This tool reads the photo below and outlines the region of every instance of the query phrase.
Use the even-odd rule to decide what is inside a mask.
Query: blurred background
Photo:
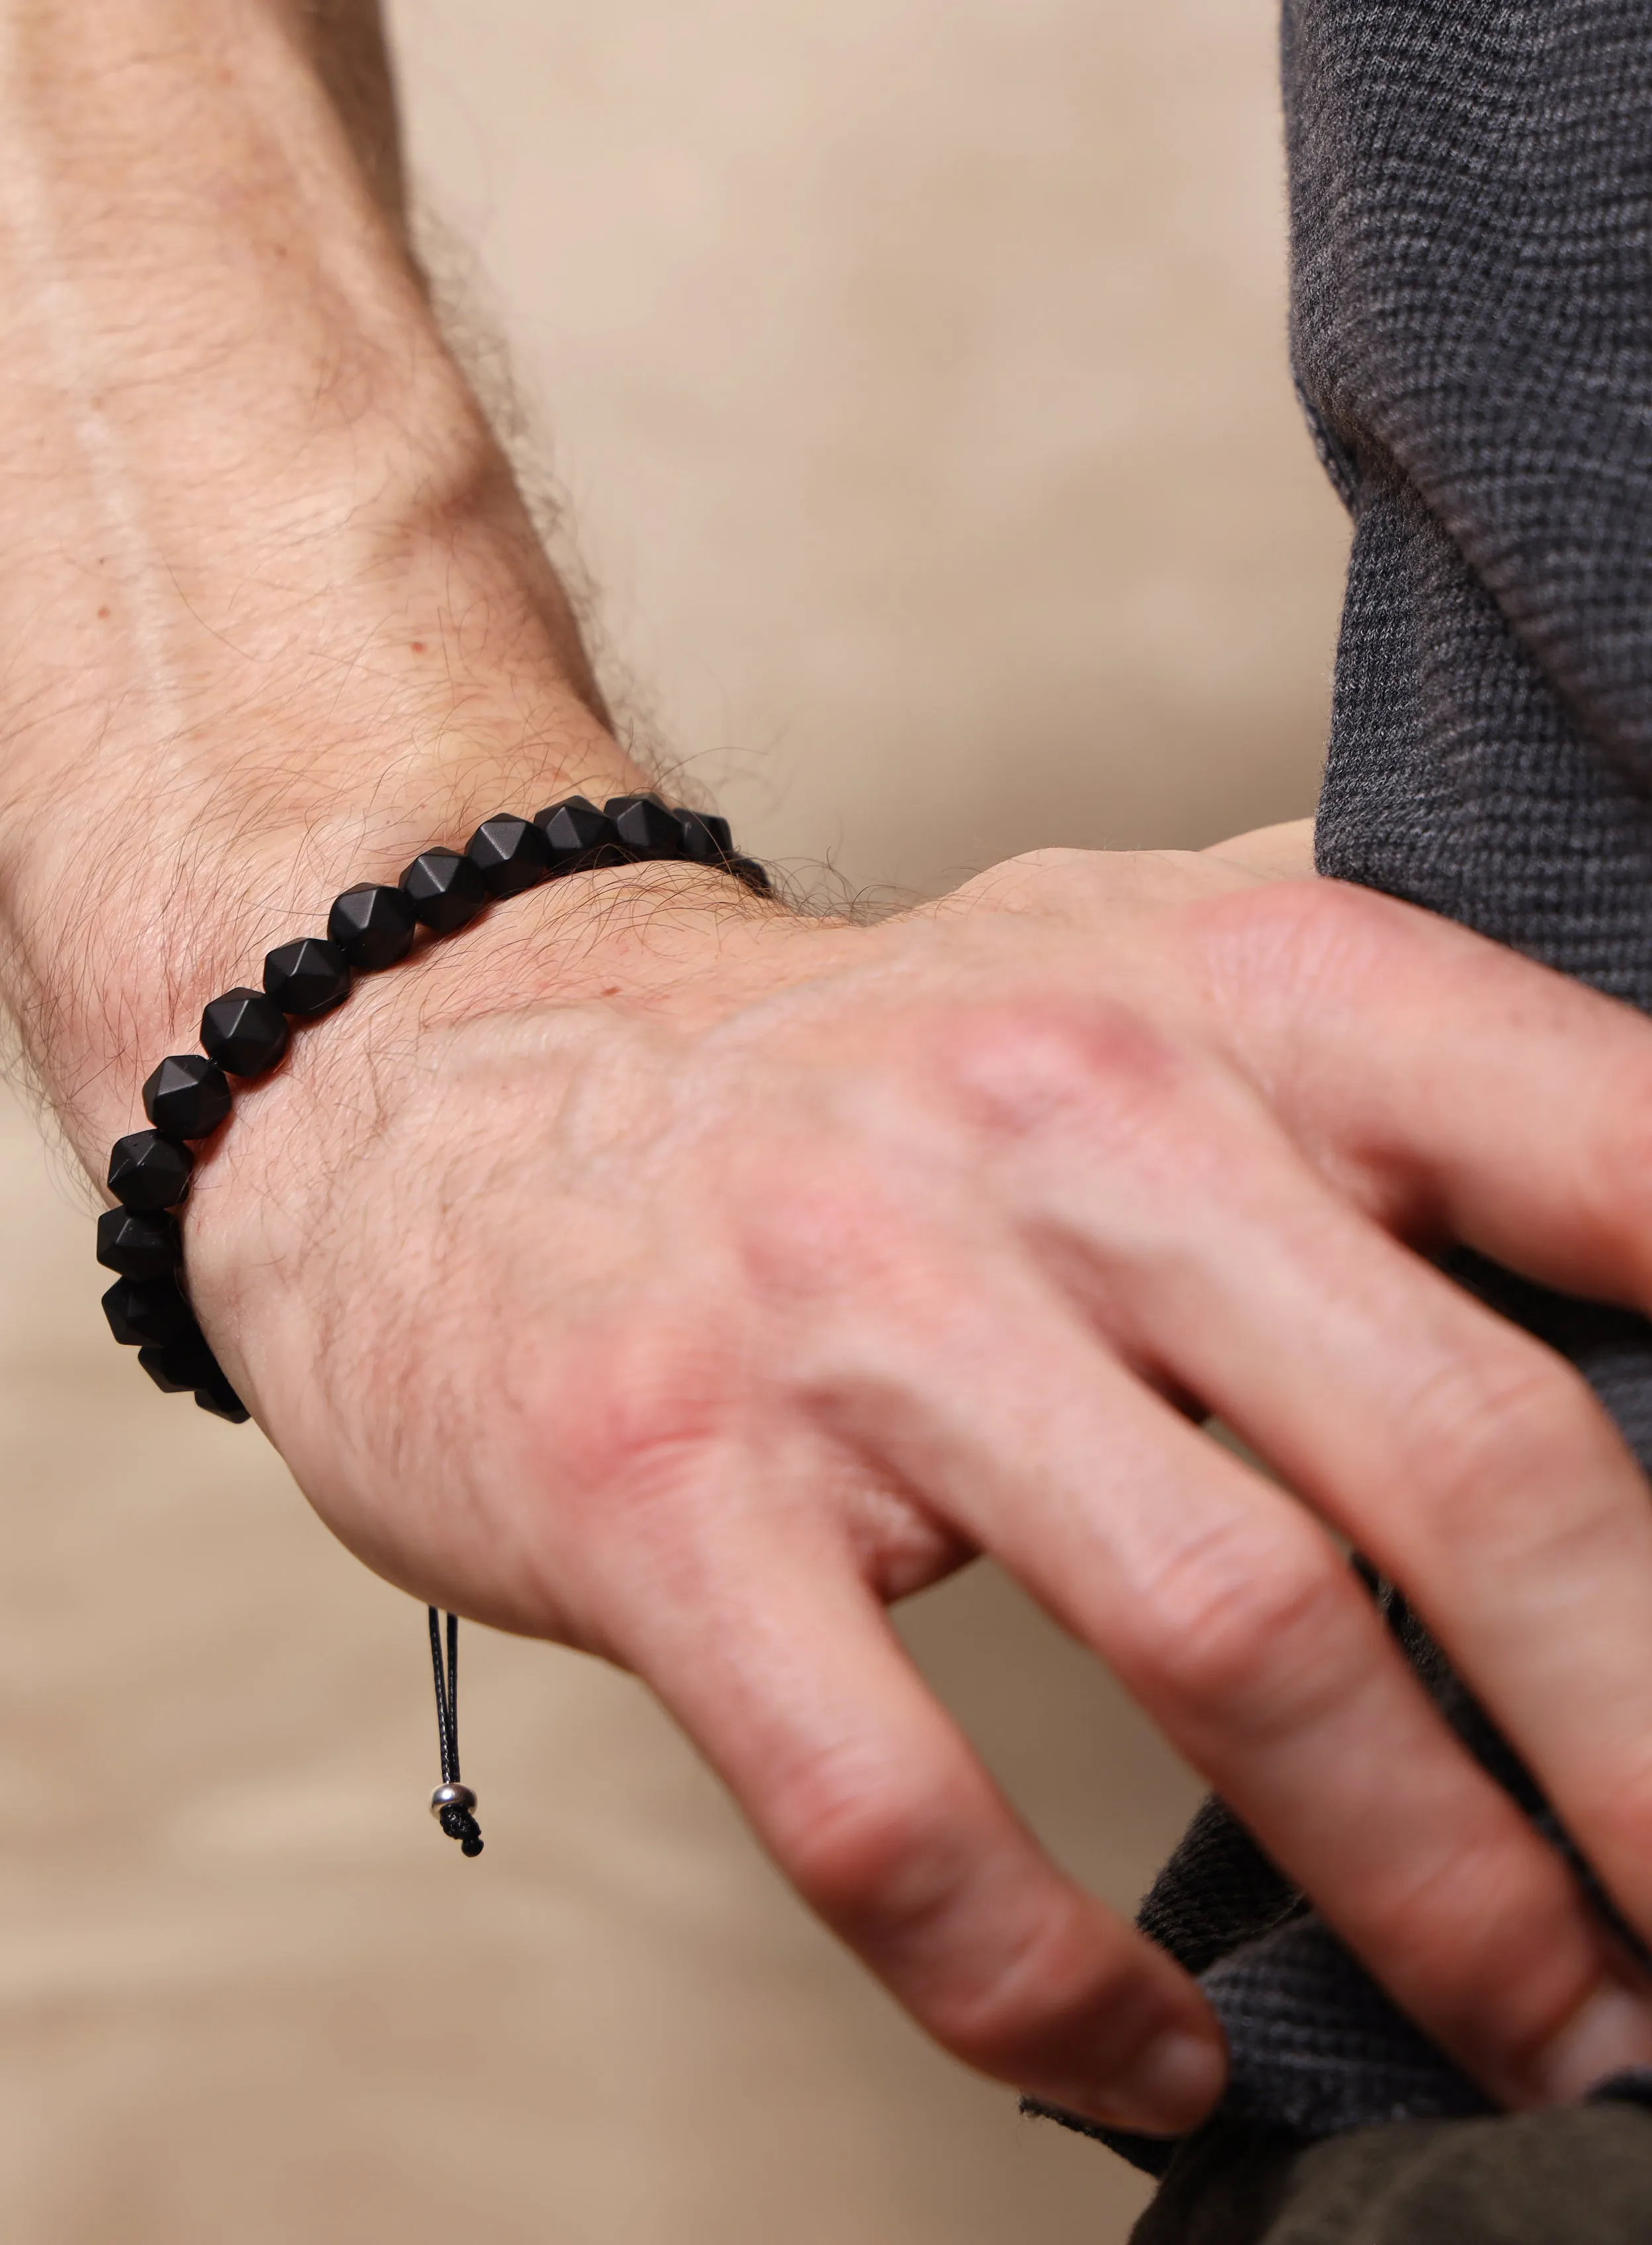
[[[933,892],[999,856],[1042,844],[1189,844],[1312,809],[1346,533],[1297,421],[1285,363],[1282,165],[1267,0],[396,0],[392,12],[415,172],[446,278],[507,353],[628,710],[715,791],[753,849],[876,892]],[[0,1633],[6,1814],[0,1830],[0,2165],[14,2245],[1119,2245],[1145,2194],[1100,2147],[1039,2124],[931,2051],[784,1892],[694,1758],[634,1685],[575,1656],[470,1631],[464,1652],[465,1769],[482,1792],[487,1854],[465,1864],[424,1813],[436,1755],[422,1615],[330,1543],[261,1440],[160,1397],[107,1344],[84,1195],[18,1102],[0,1113],[0,1405],[10,1482]],[[911,1605],[902,1627],[1014,1795],[1066,1862],[1127,1908],[1173,1841],[1198,1790],[1100,1673],[985,1569]]]

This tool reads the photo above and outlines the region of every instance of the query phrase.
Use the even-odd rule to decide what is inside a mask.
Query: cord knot
[[[450,1802],[439,1809],[438,1820],[444,1833],[459,1842],[465,1857],[474,1857],[483,1852],[484,1843],[475,1815],[471,1809],[457,1802]]]

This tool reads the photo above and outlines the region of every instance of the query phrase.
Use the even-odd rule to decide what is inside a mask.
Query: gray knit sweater
[[[1324,461],[1353,516],[1354,537],[1317,838],[1321,871],[1409,899],[1652,1011],[1652,0],[1284,0],[1283,59],[1292,213],[1294,367]],[[1479,2092],[1393,2007],[1222,1806],[1209,1803],[1145,1904],[1141,1923],[1201,1977],[1227,2028],[1234,2060],[1229,2112],[1311,2138],[1384,2120],[1484,2111]],[[1457,1275],[1578,1362],[1652,1469],[1652,1326],[1545,1292],[1463,1255]],[[1392,1591],[1377,1586],[1394,1628],[1462,1735],[1563,1847],[1536,1791]],[[1161,2170],[1167,2148],[1137,2140],[1118,2147]]]

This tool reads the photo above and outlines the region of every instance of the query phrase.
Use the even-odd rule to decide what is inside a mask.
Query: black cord
[[[440,1803],[437,1818],[445,1834],[459,1841],[465,1857],[479,1855],[484,1845],[474,1813],[474,1796],[462,1786],[457,1733],[457,1681],[458,1617],[452,1613],[446,1615],[446,1639],[444,1660],[441,1614],[434,1605],[427,1609],[433,1667],[443,1791],[451,1788],[467,1797]]]

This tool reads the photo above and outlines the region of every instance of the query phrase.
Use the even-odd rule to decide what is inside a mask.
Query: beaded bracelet
[[[408,955],[422,927],[437,938],[464,927],[489,904],[573,872],[648,861],[679,860],[723,871],[762,896],[773,890],[765,869],[735,851],[728,821],[639,794],[610,799],[600,811],[580,796],[548,806],[530,820],[503,813],[484,821],[464,851],[433,847],[414,859],[396,885],[366,883],[349,887],[333,901],[325,938],[299,938],[267,953],[261,991],[240,987],[209,1002],[201,1016],[201,1053],[166,1057],[146,1081],[141,1095],[151,1128],[123,1136],[113,1146],[106,1182],[118,1204],[98,1218],[97,1260],[119,1275],[102,1299],[115,1340],[138,1348],[139,1364],[166,1393],[192,1392],[199,1406],[236,1424],[250,1416],[205,1340],[185,1291],[181,1234],[175,1211],[186,1197],[196,1158],[189,1145],[212,1136],[229,1117],[234,1102],[229,1078],[258,1079],[278,1065],[288,1048],[292,1024],[327,1014],[349,997],[355,973],[383,971]],[[429,1610],[443,1780],[432,1798],[431,1811],[468,1857],[481,1852],[474,1794],[459,1780],[457,1725],[457,1618],[447,1616],[445,1659],[437,1610]]]

